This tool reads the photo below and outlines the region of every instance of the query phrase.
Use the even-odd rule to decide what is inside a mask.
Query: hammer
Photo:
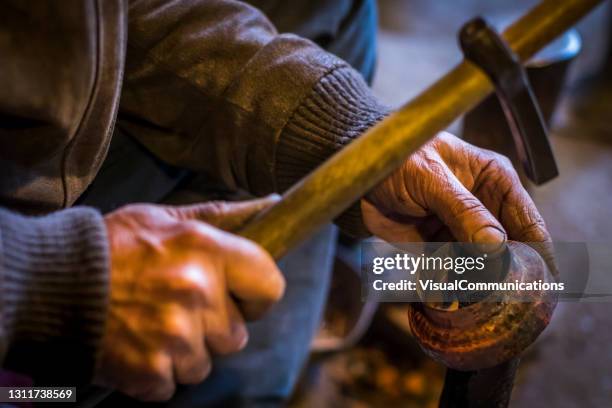
[[[467,33],[475,36],[465,38],[464,49],[467,58],[422,93],[367,131],[359,138],[334,155],[287,191],[278,203],[258,216],[241,230],[238,234],[258,243],[277,259],[310,236],[321,226],[331,221],[400,166],[406,158],[462,114],[474,107],[495,89],[500,97],[513,132],[515,143],[527,174],[535,183],[542,183],[556,176],[557,170],[540,114],[528,84],[520,71],[520,62],[524,62],[583,17],[604,0],[543,0],[503,32],[503,40],[492,33],[479,31],[488,27],[482,22],[475,22]],[[467,372],[448,370],[441,402],[443,407],[460,406],[507,406],[518,361],[514,359],[492,368]],[[93,406],[111,391],[101,390],[80,406]],[[487,48],[500,55],[501,61],[488,61]],[[483,41],[493,42],[481,49]]]
[[[576,23],[603,0],[544,0],[514,23],[499,37],[481,20],[470,22],[462,32],[461,41],[465,56],[464,60],[422,93],[370,129],[366,133],[333,156],[286,192],[281,201],[250,222],[239,234],[258,243],[277,259],[338,215],[383,180],[403,163],[405,159],[459,116],[474,107],[494,90],[500,99],[511,128],[516,147],[527,175],[537,184],[550,180],[558,174],[542,118],[520,63],[527,60],[543,47]],[[443,407],[468,406],[507,407],[518,362],[518,356],[495,367],[467,372],[448,370],[441,402]]]

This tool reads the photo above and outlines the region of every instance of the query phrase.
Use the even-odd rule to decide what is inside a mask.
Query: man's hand
[[[389,242],[444,241],[454,240],[487,244],[501,244],[507,239],[526,242],[545,242],[551,240],[543,220],[530,197],[521,184],[518,176],[508,158],[493,152],[475,147],[448,133],[441,133],[406,160],[402,167],[376,188],[361,203],[365,224],[372,233]]]
[[[131,396],[144,400],[165,400],[173,394],[176,383],[198,383],[206,377],[211,367],[210,355],[237,352],[247,344],[248,336],[242,312],[249,317],[260,314],[281,298],[284,290],[284,279],[272,258],[254,243],[218,229],[234,230],[258,212],[275,202],[279,198],[269,197],[264,199],[238,203],[216,202],[180,207],[149,205],[131,205],[120,209],[106,217],[111,257],[110,305],[97,372],[96,383],[119,390]]]

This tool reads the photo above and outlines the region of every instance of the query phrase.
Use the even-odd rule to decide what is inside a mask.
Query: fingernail
[[[279,201],[281,199],[281,195],[280,195],[276,193],[274,193],[267,195],[265,198],[272,201]]]
[[[247,345],[249,340],[249,336],[247,332],[242,338],[239,343],[238,346],[238,350],[243,350]]]
[[[244,323],[240,323],[235,325],[233,329],[233,338],[237,340],[236,345],[237,351],[244,349],[248,343],[249,339],[249,334]]]
[[[491,254],[496,252],[503,248],[505,244],[506,238],[505,232],[496,227],[488,226],[481,229],[475,233],[472,237],[472,241],[475,245],[476,249],[482,252]]]

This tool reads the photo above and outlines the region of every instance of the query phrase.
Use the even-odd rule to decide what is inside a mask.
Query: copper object
[[[438,304],[422,303],[409,308],[409,322],[414,336],[424,351],[434,359],[443,363],[450,368],[464,371],[490,368],[510,360],[518,356],[533,342],[549,323],[557,300],[551,291],[530,291],[518,293],[514,292],[496,293],[494,299],[486,299],[450,310]],[[503,278],[502,282],[554,282],[554,278],[549,271],[545,262],[534,249],[527,245],[516,242],[508,242],[507,246],[511,257],[507,272]]]

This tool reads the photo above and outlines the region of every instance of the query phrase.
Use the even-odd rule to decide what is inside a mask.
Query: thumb
[[[448,168],[443,180],[438,180],[441,184],[433,188],[429,196],[428,206],[447,226],[455,238],[461,242],[468,242],[483,244],[483,251],[492,252],[502,248],[506,240],[506,232],[500,223],[478,198],[473,195],[456,177]]]
[[[265,197],[251,200],[233,202],[229,201],[213,201],[183,206],[169,207],[168,209],[174,217],[180,220],[196,220],[205,222],[225,231],[234,231],[240,228],[256,215],[277,203],[280,199],[279,194],[272,194]]]

